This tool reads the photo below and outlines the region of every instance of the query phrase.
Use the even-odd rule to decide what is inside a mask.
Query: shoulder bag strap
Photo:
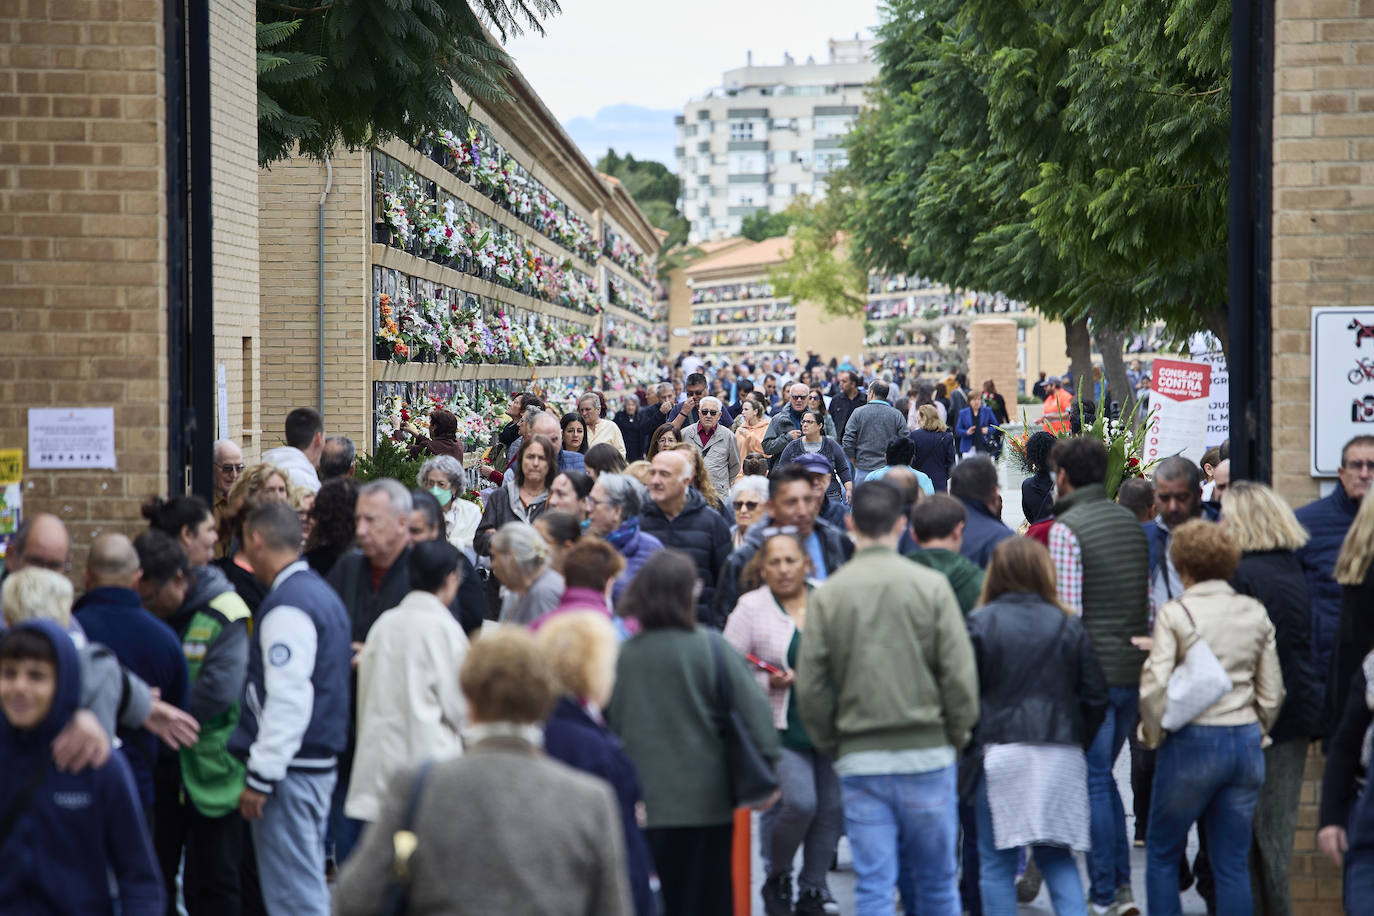
[[[382,916],[404,916],[409,910],[409,899],[410,879],[409,862],[418,846],[418,839],[413,830],[419,804],[433,760],[428,758],[420,766],[410,790],[402,822],[392,836],[393,849],[392,876],[385,893],[381,910]]]
[[[717,699],[719,706],[717,713],[722,719],[728,715],[732,707],[732,693],[721,647],[722,638],[718,633],[710,632],[708,638],[711,645],[714,663]]]
[[[28,808],[34,796],[46,778],[47,772],[47,757],[40,756],[27,781],[0,815],[0,847],[4,844],[21,816]]]

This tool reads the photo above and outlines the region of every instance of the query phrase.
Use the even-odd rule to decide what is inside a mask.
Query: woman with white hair
[[[527,625],[554,608],[563,594],[565,584],[561,575],[550,566],[551,549],[548,543],[532,525],[524,522],[510,522],[499,529],[491,540],[491,560],[493,573],[514,600],[503,601],[500,622]]]
[[[467,554],[470,562],[474,562],[473,540],[482,515],[482,508],[463,497],[466,487],[465,473],[461,461],[449,455],[438,455],[427,460],[420,468],[417,478],[420,488],[428,491],[439,503],[443,511],[446,524],[448,541],[461,551]]]
[[[731,483],[740,475],[741,459],[736,438],[729,428],[721,424],[724,408],[722,401],[712,395],[701,399],[698,406],[698,423],[682,428],[682,439],[696,448],[703,458],[707,472],[718,494],[728,493]]]
[[[730,499],[736,523],[731,530],[732,548],[739,547],[744,541],[749,528],[766,514],[765,506],[769,498],[769,478],[759,475],[742,476],[730,490]]]
[[[625,568],[617,578],[612,593],[612,602],[616,601],[645,561],[664,546],[656,536],[640,531],[639,516],[641,507],[647,500],[647,493],[638,481],[626,474],[600,474],[587,500],[590,507],[587,534],[607,540],[625,559]]]

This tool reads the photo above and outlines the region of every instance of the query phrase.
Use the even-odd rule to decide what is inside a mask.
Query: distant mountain
[[[672,118],[681,112],[670,110],[659,110],[633,105],[613,105],[601,109],[592,117],[576,117],[565,123],[565,128],[587,157],[594,164],[612,147],[618,154],[632,153],[636,159],[659,161],[675,172],[677,166],[674,151],[676,135]]]

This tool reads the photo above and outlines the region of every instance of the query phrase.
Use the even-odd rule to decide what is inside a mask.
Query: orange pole
[[[746,808],[735,810],[732,849],[732,875],[734,907],[734,916],[751,916],[752,883],[751,876],[752,845],[751,838],[751,810]]]

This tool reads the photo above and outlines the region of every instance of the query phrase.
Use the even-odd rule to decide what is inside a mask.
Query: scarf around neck
[[[637,537],[639,530],[639,517],[635,516],[626,521],[619,527],[604,538],[613,548],[622,553],[626,545]]]

